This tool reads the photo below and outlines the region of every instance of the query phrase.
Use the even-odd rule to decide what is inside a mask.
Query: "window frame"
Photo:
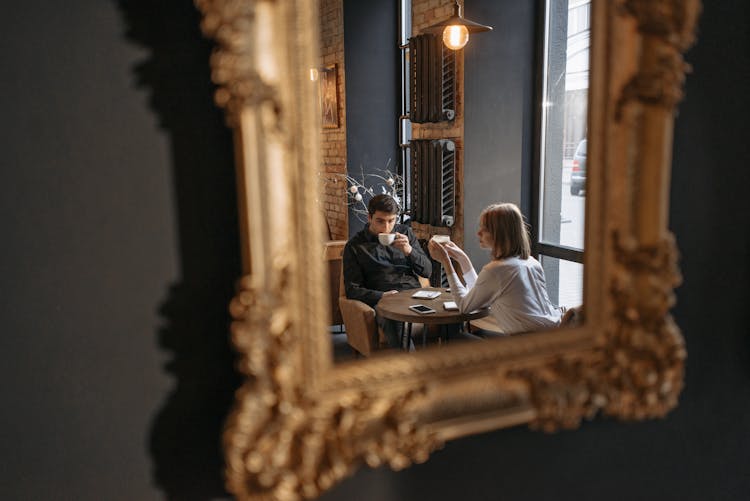
[[[531,226],[532,255],[537,259],[545,256],[583,264],[585,250],[579,249],[564,245],[545,242],[541,240],[543,181],[543,168],[544,128],[545,124],[544,115],[545,75],[547,59],[546,50],[546,37],[549,0],[536,0],[536,7],[537,13],[535,30],[536,36],[535,59],[534,63],[536,70],[535,74],[534,105],[534,120],[533,145],[529,193],[529,219]]]

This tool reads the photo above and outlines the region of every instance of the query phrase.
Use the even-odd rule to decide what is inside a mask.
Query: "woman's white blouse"
[[[543,268],[537,260],[532,257],[524,260],[516,257],[506,259],[491,261],[477,275],[473,268],[464,275],[465,287],[455,272],[447,276],[457,304],[461,312],[468,312],[489,306],[491,315],[496,319],[503,333],[510,334],[548,329],[560,326],[561,310],[550,302],[547,292]]]

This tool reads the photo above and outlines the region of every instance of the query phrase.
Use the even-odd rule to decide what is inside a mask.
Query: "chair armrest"
[[[578,306],[576,307],[568,308],[563,315],[561,319],[561,327],[574,327],[579,326],[583,324],[584,318],[583,306]]]
[[[501,329],[495,318],[490,315],[486,317],[469,321],[470,332],[475,332],[476,330],[480,330],[499,335],[503,334]]]
[[[375,310],[363,302],[341,296],[339,298],[339,304],[346,330],[348,344],[365,356],[369,356],[373,350],[378,348],[373,344],[378,342],[377,333],[377,328],[375,320]]]
[[[324,253],[325,259],[329,261],[332,260],[341,259],[343,252],[345,246],[347,242],[346,240],[333,240],[324,242]]]

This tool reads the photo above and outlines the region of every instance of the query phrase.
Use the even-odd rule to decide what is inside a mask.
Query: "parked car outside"
[[[570,188],[571,195],[580,195],[582,192],[585,193],[586,175],[587,139],[583,139],[578,145],[574,154],[572,165]]]

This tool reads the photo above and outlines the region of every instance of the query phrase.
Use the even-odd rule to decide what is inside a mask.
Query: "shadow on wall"
[[[129,41],[148,50],[147,57],[132,68],[135,85],[149,95],[149,105],[171,142],[171,170],[178,219],[180,283],[166,285],[166,299],[158,308],[164,324],[157,334],[159,347],[170,356],[164,370],[175,377],[175,387],[154,414],[149,433],[149,450],[153,463],[153,480],[168,499],[203,500],[224,496],[221,432],[240,378],[234,371],[234,356],[229,343],[227,306],[233,294],[233,283],[241,274],[231,133],[224,124],[222,112],[213,103],[208,61],[212,45],[200,35],[200,16],[191,2],[128,0],[118,0]]]

